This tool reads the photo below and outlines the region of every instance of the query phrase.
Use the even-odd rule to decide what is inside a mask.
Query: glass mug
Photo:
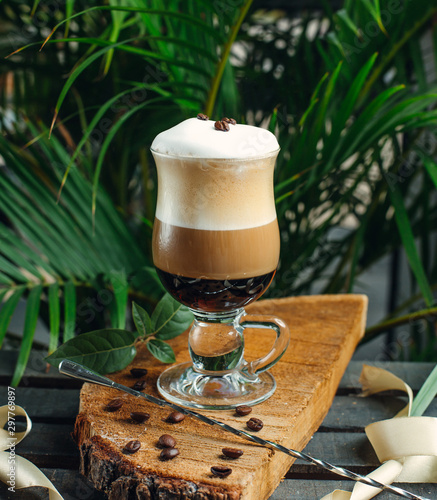
[[[276,388],[275,379],[266,370],[275,364],[285,352],[289,342],[289,332],[285,323],[277,317],[245,314],[244,306],[259,298],[269,286],[274,276],[279,258],[280,243],[273,191],[273,172],[278,150],[261,157],[240,159],[218,159],[175,156],[157,152],[152,149],[158,176],[158,194],[152,246],[154,265],[165,288],[176,300],[190,308],[195,318],[189,334],[189,351],[192,361],[170,367],[158,378],[158,391],[168,400],[185,406],[208,409],[225,409],[244,404],[256,404],[270,397]],[[270,352],[255,361],[249,362],[244,361],[244,332],[246,328],[270,329],[276,333],[276,339]]]

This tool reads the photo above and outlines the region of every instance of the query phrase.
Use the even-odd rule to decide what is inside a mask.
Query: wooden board
[[[105,492],[110,500],[161,498],[181,498],[229,500],[264,500],[273,492],[294,461],[291,457],[247,442],[237,437],[188,418],[178,424],[170,424],[164,421],[169,411],[106,388],[85,384],[81,390],[80,412],[76,420],[74,436],[80,448],[81,456],[81,470],[97,488]],[[250,416],[260,418],[265,425],[258,435],[301,451],[319,426],[328,411],[343,373],[364,330],[367,302],[367,297],[356,295],[302,297],[260,301],[247,308],[252,313],[276,314],[288,323],[291,333],[290,346],[280,362],[270,370],[277,380],[277,390],[269,400],[256,406]],[[145,349],[140,349],[132,366],[148,367],[148,393],[156,395],[156,380],[163,368]],[[180,454],[176,459],[166,462],[160,461],[156,442],[159,436],[168,433],[176,438]],[[246,352],[257,358],[270,348],[262,334],[253,329],[246,337]],[[248,417],[239,417],[230,411],[206,412],[214,418],[244,429]],[[188,360],[187,339],[185,334],[171,341],[178,362]],[[215,465],[226,465],[233,469],[232,474],[224,479],[213,477],[209,468]],[[220,452],[224,446],[244,449],[244,455],[236,460],[225,459]],[[141,440],[141,449],[135,455],[125,455],[122,451],[124,444],[131,439]],[[121,397],[125,403],[119,411],[111,413],[104,410],[105,403],[114,397]],[[129,417],[130,411],[144,411],[152,415],[145,424],[134,424]],[[134,384],[128,368],[110,377],[126,385]]]

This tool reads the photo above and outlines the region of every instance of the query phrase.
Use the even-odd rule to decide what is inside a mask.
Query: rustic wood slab
[[[164,421],[169,411],[103,387],[85,384],[81,390],[80,411],[76,421],[74,436],[80,448],[81,456],[81,472],[89,478],[95,487],[105,492],[110,500],[161,498],[181,498],[229,500],[239,499],[264,500],[273,492],[294,461],[291,457],[247,442],[237,437],[188,418],[177,424],[170,424]],[[265,423],[260,436],[299,450],[303,449],[321,423],[328,411],[345,369],[364,330],[367,302],[366,296],[357,295],[302,297],[260,301],[247,308],[252,313],[276,314],[288,323],[291,333],[290,346],[280,362],[270,370],[277,380],[277,390],[269,400],[254,407],[251,416],[259,418]],[[139,349],[138,355],[131,366],[147,367],[148,393],[156,395],[156,380],[163,368],[145,349]],[[166,462],[160,461],[156,442],[161,434],[171,434],[176,438],[180,454],[176,459]],[[251,330],[246,337],[246,352],[257,357],[270,348],[262,331]],[[238,417],[231,411],[206,412],[214,418],[244,429],[248,417]],[[178,363],[188,360],[187,338],[185,334],[172,341]],[[232,467],[233,473],[224,480],[211,475],[209,468],[214,465],[224,465]],[[244,449],[244,455],[237,460],[225,459],[220,452],[224,446]],[[130,374],[128,368],[111,376],[115,381],[132,386],[135,381]],[[126,442],[133,439],[141,440],[141,449],[133,455],[125,455],[122,450]],[[130,411],[144,411],[152,415],[145,424],[133,423],[129,417]],[[105,404],[114,397],[121,397],[124,403],[121,409],[112,413],[105,411]]]

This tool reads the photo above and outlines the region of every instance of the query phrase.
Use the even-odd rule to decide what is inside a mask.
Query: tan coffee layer
[[[276,155],[261,159],[230,160],[175,158],[154,154],[158,175],[158,194],[156,212],[156,217],[167,224],[196,229],[235,230],[260,226],[272,222],[276,217],[273,187],[273,172]]]
[[[250,229],[221,231],[191,229],[164,223],[156,218],[153,236],[153,253],[154,265],[163,271],[185,277],[222,280],[229,279],[239,279],[260,276],[274,271],[278,263],[280,247],[279,229],[276,219],[271,223]]]

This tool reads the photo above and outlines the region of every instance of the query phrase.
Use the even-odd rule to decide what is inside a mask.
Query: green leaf
[[[59,287],[59,283],[55,283],[49,287],[48,291],[49,313],[49,317],[50,337],[48,353],[50,354],[57,348],[59,339],[60,327],[60,310]]]
[[[151,319],[148,313],[140,306],[134,302],[132,304],[132,316],[138,333],[141,337],[145,337],[152,334],[152,326]]]
[[[123,41],[113,44],[111,44],[90,56],[84,61],[75,68],[69,76],[61,91],[56,104],[55,109],[54,117],[53,117],[51,129],[52,129],[59,113],[61,107],[69,90],[74,83],[78,76],[89,66],[97,59],[105,54],[110,50],[128,41]]]
[[[430,307],[434,301],[432,291],[428,281],[421,261],[414,240],[414,236],[402,196],[398,187],[393,185],[388,191],[395,211],[395,218],[403,245],[411,268],[416,278],[417,282],[424,297],[426,305]]]
[[[24,287],[20,287],[9,297],[0,310],[0,347],[1,347],[13,314],[18,303],[20,298],[24,291]]]
[[[175,362],[175,356],[173,351],[171,347],[167,344],[161,340],[157,339],[152,339],[147,342],[147,347],[151,354],[160,361],[166,363],[171,363]]]
[[[64,332],[63,336],[64,342],[68,341],[74,336],[74,332],[76,321],[76,293],[74,284],[70,281],[65,283],[64,292]]]
[[[424,166],[429,175],[433,182],[437,190],[437,163],[431,159],[427,157],[424,157],[423,160]]]
[[[335,15],[337,20],[341,21],[353,34],[355,36],[359,36],[359,30],[355,23],[354,22],[350,17],[348,13],[345,9],[340,9],[342,10],[337,11]]]
[[[107,10],[137,13],[142,13],[152,15],[163,16],[164,18],[173,17],[196,27],[220,42],[223,42],[223,35],[214,27],[208,25],[201,20],[187,14],[182,13],[178,11],[173,11],[169,9],[164,10],[154,9],[148,9],[132,7],[114,6],[94,6],[75,14],[66,19],[64,19],[53,28],[45,43],[52,37],[55,32],[59,27],[75,18],[89,13],[94,10]]]
[[[159,278],[155,269],[146,265],[145,267],[139,268],[131,278],[131,287],[137,290],[140,290],[142,294],[146,295],[154,298],[154,306],[165,293],[165,289],[162,284]]]
[[[17,386],[19,383],[26,367],[30,353],[39,313],[42,289],[42,285],[38,285],[30,291],[27,300],[23,337],[18,358],[11,383],[12,386]]]
[[[375,0],[375,4],[374,6],[370,0],[360,0],[377,23],[382,32],[387,36],[388,36],[388,34],[382,22],[380,5],[379,4],[379,0]]]
[[[151,320],[155,337],[162,340],[167,340],[175,337],[179,335],[189,327],[193,320],[193,315],[189,308],[179,303],[168,294],[165,294],[163,298],[160,300],[152,314]]]
[[[46,358],[50,364],[57,367],[62,359],[68,359],[84,365],[102,374],[109,373],[120,370],[127,366],[134,358],[136,353],[135,342],[136,338],[135,334],[126,330],[114,329],[109,329],[105,330],[98,330],[82,334],[71,339],[67,342],[63,344],[53,353]]]
[[[125,328],[126,320],[126,311],[128,299],[128,284],[126,274],[124,271],[120,271],[112,270],[109,278],[112,286],[116,304],[116,317],[115,319],[116,323],[112,325],[114,328],[123,329]]]
[[[411,412],[411,416],[422,416],[426,410],[437,394],[437,365],[428,377],[416,396],[413,401]]]
[[[271,132],[274,133],[276,128],[277,122],[278,109],[276,108],[275,107],[271,115],[267,129]]]

